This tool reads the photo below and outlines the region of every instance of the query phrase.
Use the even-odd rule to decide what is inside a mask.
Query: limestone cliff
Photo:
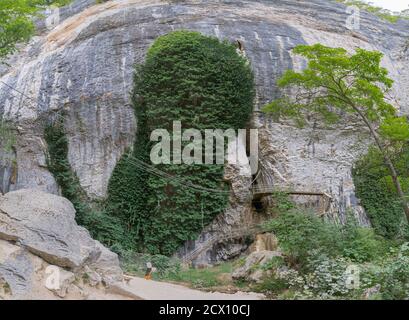
[[[353,162],[365,151],[368,141],[365,131],[352,123],[328,129],[314,123],[302,130],[285,123],[277,123],[257,111],[267,102],[279,95],[275,82],[287,68],[303,68],[304,62],[291,54],[290,50],[299,44],[313,44],[319,42],[325,45],[343,47],[349,50],[359,47],[378,50],[386,54],[383,61],[395,83],[391,98],[405,113],[409,113],[409,92],[405,89],[409,83],[409,23],[404,20],[393,25],[365,12],[361,12],[360,29],[352,31],[346,27],[347,12],[343,5],[326,0],[301,1],[291,0],[263,1],[192,1],[124,0],[108,1],[97,5],[94,0],[76,0],[72,5],[45,13],[47,18],[38,22],[39,34],[15,56],[10,59],[10,67],[2,67],[0,83],[0,114],[18,123],[18,137],[16,145],[0,166],[0,185],[3,191],[32,187],[58,194],[58,188],[45,163],[46,146],[42,135],[44,122],[55,116],[56,111],[64,111],[69,142],[69,161],[79,178],[82,186],[91,198],[105,197],[109,178],[116,163],[126,148],[132,145],[137,122],[130,105],[133,65],[142,62],[147,48],[157,36],[179,29],[195,30],[231,41],[241,40],[256,75],[257,97],[252,126],[260,130],[260,151],[261,171],[257,178],[259,182],[274,180],[274,185],[302,190],[326,192],[332,196],[329,213],[341,220],[350,206],[364,225],[368,221],[355,196],[351,173]],[[251,214],[251,195],[233,191],[230,208],[207,229],[225,231],[226,226],[239,225]],[[234,175],[234,168],[227,172],[233,185],[240,189],[249,179]]]

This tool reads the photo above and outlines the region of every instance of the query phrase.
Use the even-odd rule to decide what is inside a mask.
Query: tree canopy
[[[33,18],[37,15],[40,10],[49,5],[65,5],[72,1],[70,0],[0,0],[0,61],[2,60],[10,54],[16,51],[16,46],[18,43],[28,41],[34,32],[35,28],[33,22]]]

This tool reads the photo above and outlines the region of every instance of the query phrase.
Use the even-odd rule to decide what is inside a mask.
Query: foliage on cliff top
[[[396,23],[398,20],[405,19],[409,19],[409,16],[397,13],[391,12],[390,10],[375,6],[369,2],[364,1],[360,0],[336,0],[336,1],[344,4],[350,6],[356,6],[373,14],[379,17],[392,23]]]

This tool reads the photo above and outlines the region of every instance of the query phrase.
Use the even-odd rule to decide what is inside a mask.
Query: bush
[[[408,239],[409,234],[408,227],[403,210],[395,189],[391,182],[391,178],[388,170],[383,163],[382,157],[379,151],[372,147],[367,154],[357,162],[353,171],[353,177],[357,195],[361,200],[361,204],[365,209],[377,234],[390,239]],[[405,146],[402,151],[395,156],[394,163],[400,175],[400,179],[403,183],[404,190],[408,192],[405,182],[409,176],[409,146]]]
[[[373,229],[359,226],[352,217],[348,217],[346,225],[339,225],[326,221],[312,213],[304,213],[294,210],[282,214],[264,224],[264,228],[269,231],[274,232],[278,239],[282,250],[289,256],[291,261],[298,263],[305,267],[307,261],[311,254],[332,257],[342,256],[355,262],[361,262],[370,261],[386,253],[392,244],[383,239],[375,234]]]
[[[135,230],[136,240],[140,247],[153,254],[171,255],[182,244],[187,240],[194,239],[205,225],[226,208],[228,201],[228,185],[223,181],[224,165],[182,165],[161,164],[154,167],[175,177],[182,178],[182,182],[150,174],[135,164],[135,158],[149,163],[149,154],[153,143],[149,141],[150,133],[155,129],[162,128],[172,132],[173,121],[181,121],[182,129],[195,128],[203,133],[205,129],[245,128],[251,113],[255,93],[252,72],[246,59],[238,55],[235,47],[231,44],[196,32],[176,31],[158,38],[148,51],[145,63],[136,69],[133,99],[138,126],[137,138],[132,152],[124,157],[115,170],[109,185],[108,205],[113,215],[119,215]],[[188,187],[188,182],[219,192],[201,192]]]
[[[361,227],[356,224],[355,221],[349,218],[345,226],[342,227],[342,248],[341,255],[355,262],[362,262],[375,260],[379,257],[384,256],[387,252],[392,243],[387,241],[379,236],[377,236],[372,228]]]
[[[274,296],[278,296],[283,297],[283,293],[287,291],[291,292],[290,299],[332,299],[350,296],[355,290],[348,288],[347,281],[348,274],[347,269],[350,264],[348,260],[342,257],[337,257],[333,258],[329,257],[324,254],[312,253],[305,262],[307,266],[304,270],[298,270],[284,267],[279,269],[271,276],[264,278],[260,284],[256,285],[255,290]]]
[[[409,298],[409,247],[405,245],[398,249],[397,243],[383,238],[375,234],[374,229],[361,227],[349,216],[345,225],[337,225],[323,220],[312,214],[306,214],[295,211],[283,212],[276,218],[267,222],[264,226],[266,230],[274,232],[285,255],[285,260],[289,268],[283,268],[277,260],[267,264],[262,269],[276,270],[272,277],[267,277],[259,288],[278,295],[280,290],[291,290],[293,298],[308,299],[312,298],[327,299],[346,297],[354,299],[363,297],[364,290],[380,285],[380,296],[385,299],[402,299]],[[360,271],[359,277],[360,281],[358,288],[349,288],[347,284],[348,270],[352,265]],[[280,268],[276,268],[278,264]]]
[[[285,192],[274,192],[273,196],[272,194],[273,200],[273,205],[272,210],[275,214],[275,212],[279,213],[283,213],[296,209],[296,205],[295,204],[290,198],[289,194]]]
[[[275,296],[286,297],[293,299],[361,299],[365,298],[372,299],[399,300],[405,300],[409,299],[409,257],[408,244],[402,246],[398,252],[394,252],[387,255],[381,256],[374,262],[362,264],[352,264],[350,260],[340,256],[334,258],[319,254],[310,256],[307,261],[308,267],[308,271],[298,271],[294,269],[284,269],[264,279],[262,283],[256,286],[256,290]],[[358,278],[359,282],[356,288],[348,286],[347,276],[349,275],[348,270],[352,265],[355,271],[359,271]],[[366,296],[368,291],[373,291],[372,295]],[[286,294],[288,292],[292,294]]]
[[[272,257],[269,261],[265,263],[260,266],[261,270],[267,271],[268,270],[275,270],[285,266],[285,262],[283,257],[281,256],[274,256],[276,257]]]
[[[290,259],[292,264],[298,264],[305,265],[306,260],[312,251],[318,251],[326,254],[330,256],[335,255],[340,252],[340,247],[342,242],[340,230],[335,224],[327,223],[323,222],[319,217],[312,213],[303,213],[295,210],[280,214],[277,218],[271,220],[264,224],[264,228],[268,231],[273,232],[277,237],[280,243],[280,247]]]
[[[287,280],[287,279],[280,278],[275,276],[271,276],[266,278],[254,287],[253,290],[256,292],[260,292],[268,295],[269,296],[275,297],[282,293],[284,291],[290,288],[290,286]]]
[[[304,294],[307,296],[313,296],[321,298],[328,298],[347,295],[351,289],[347,289],[347,269],[351,264],[348,260],[342,257],[338,256],[334,258],[331,258],[324,255],[318,255],[309,257],[307,264],[310,272],[304,276],[305,285],[304,286]]]
[[[383,299],[394,300],[405,300],[409,299],[409,244],[407,243],[402,245],[398,254],[397,258],[389,259],[388,262],[383,265],[380,273],[376,275],[377,282],[381,284],[381,291]]]

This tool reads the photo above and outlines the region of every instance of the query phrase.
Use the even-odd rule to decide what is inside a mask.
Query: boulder
[[[27,292],[29,292],[32,288],[31,277],[35,270],[33,261],[28,253],[23,249],[5,241],[0,240],[0,277],[3,289],[3,294],[10,294],[17,298],[24,298]]]
[[[110,284],[117,281],[122,281],[123,277],[123,273],[120,267],[119,268],[120,263],[117,254],[116,254],[109,250],[105,247],[99,242],[95,241],[96,245],[96,249],[99,251],[98,258],[90,263],[89,265],[91,268],[93,270],[102,277],[102,279],[106,284]]]
[[[87,259],[96,251],[96,243],[85,229],[77,225],[75,221],[75,210],[73,206],[67,199],[37,190],[21,190],[8,193],[4,196],[0,197],[0,239],[14,241],[24,248],[48,262],[62,267],[75,268],[82,266]]]
[[[264,250],[262,251],[256,251],[247,256],[245,261],[243,265],[239,267],[233,272],[232,277],[233,279],[238,280],[247,279],[245,280],[259,281],[264,274],[260,268],[263,265],[267,263],[274,257],[280,257],[282,252],[276,251],[270,251]]]
[[[26,189],[8,193],[0,198],[0,281],[3,288],[3,297],[8,290],[15,299],[35,297],[39,291],[48,290],[63,299],[74,282],[85,274],[91,278],[93,286],[102,283],[109,285],[115,282],[122,281],[122,273],[117,255],[106,248],[99,242],[92,239],[88,231],[84,228],[77,225],[75,221],[75,210],[73,206],[67,199],[37,190]]]
[[[91,286],[95,286],[99,285],[102,281],[102,277],[96,272],[87,266],[85,266],[84,271],[84,276],[86,277],[88,281]]]

